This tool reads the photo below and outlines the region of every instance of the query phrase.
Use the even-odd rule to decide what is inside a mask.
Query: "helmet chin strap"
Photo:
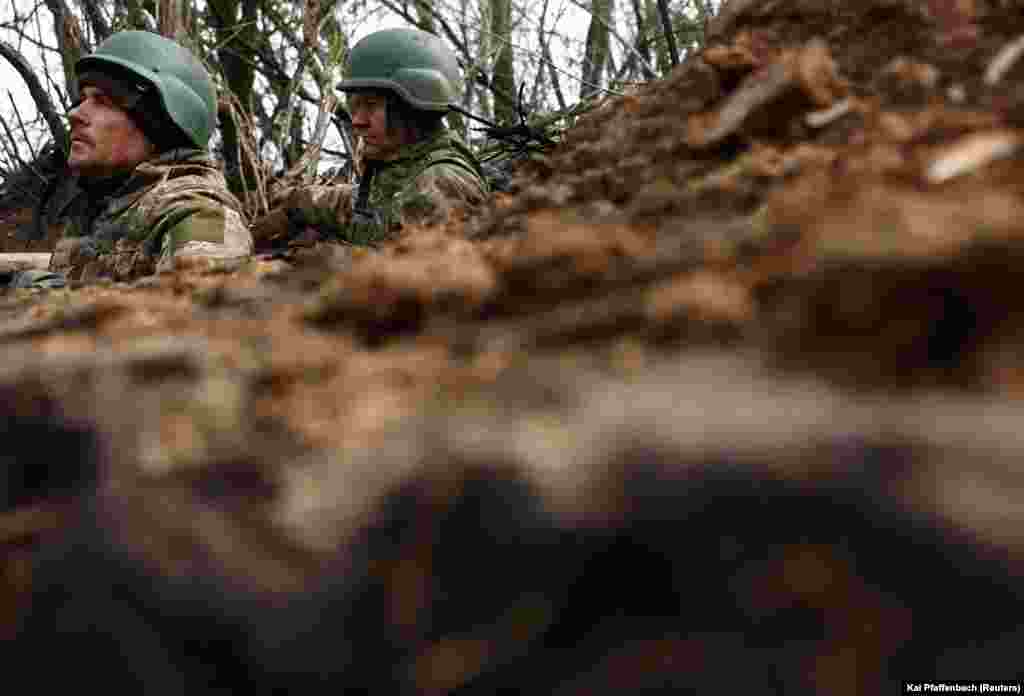
[[[378,166],[378,162],[368,160],[365,164],[365,170],[363,175],[360,179],[356,200],[353,206],[353,211],[356,217],[365,216],[371,213],[369,206],[369,197],[371,185]]]

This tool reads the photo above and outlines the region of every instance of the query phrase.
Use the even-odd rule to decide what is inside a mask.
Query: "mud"
[[[165,683],[167,693],[363,688],[400,693],[633,693],[639,689],[826,694],[888,693],[906,678],[1019,678],[1022,573],[1019,392],[1024,382],[1024,324],[1014,279],[1022,261],[1024,65],[1012,48],[1024,29],[1019,2],[732,0],[712,25],[709,46],[662,80],[605,103],[579,120],[555,151],[522,166],[512,187],[482,214],[407,233],[381,248],[289,266],[263,258],[230,275],[183,270],[137,283],[10,293],[0,299],[0,382],[10,454],[0,533],[5,555],[0,627],[24,651],[60,649],[125,688]],[[68,675],[43,674],[55,688]]]

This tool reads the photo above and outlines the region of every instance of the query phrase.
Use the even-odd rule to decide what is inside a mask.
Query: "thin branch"
[[[37,158],[37,153],[32,143],[32,140],[30,136],[20,113],[20,110],[12,94],[8,91],[8,96],[15,114],[22,135],[31,155],[31,161],[35,161]]]
[[[3,142],[4,148],[10,158],[11,156],[17,163],[20,168],[27,168],[27,165],[17,151],[17,141],[7,124],[6,119],[0,119],[0,124],[3,128],[7,136],[7,141]],[[8,141],[12,147],[8,147]]]
[[[63,65],[63,71],[68,92],[72,99],[77,98],[74,67],[78,60],[83,54],[83,40],[81,28],[77,18],[69,9],[63,0],[44,0],[53,17],[54,25],[54,32],[57,39],[57,44]]]
[[[551,69],[596,90],[615,96],[623,96],[622,93],[607,89],[600,86],[581,79],[572,73],[557,66],[553,61],[549,61],[537,52],[519,45],[482,28],[480,32],[507,45],[516,51],[530,56],[536,60],[548,62]],[[460,41],[443,17],[434,9],[430,7],[430,11],[440,23],[445,35],[459,50],[463,55],[466,66],[474,66],[476,62],[464,43]],[[417,19],[406,10],[389,0],[381,0],[381,4],[415,26],[419,27]],[[508,100],[507,96],[495,91],[489,81],[485,79],[478,81],[496,96]]]
[[[108,37],[111,33],[111,28],[99,6],[97,0],[79,0],[80,5],[92,31],[97,43]]]
[[[607,22],[601,17],[595,15],[582,3],[577,0],[568,0],[578,8],[585,11],[607,29],[612,36],[621,44],[624,50],[634,56],[645,70],[653,74],[653,69],[646,58],[632,45],[628,42]]]
[[[490,37],[508,45],[514,50],[529,56],[538,61],[545,61],[549,63],[552,69],[584,85],[589,86],[598,91],[605,92],[614,96],[622,96],[624,95],[613,90],[607,89],[580,78],[568,71],[560,67],[548,58],[537,52],[514,43],[496,35],[491,32],[485,32],[482,28],[480,33],[487,33]]]
[[[0,55],[7,59],[23,79],[35,104],[37,109],[46,121],[55,145],[61,149],[65,148],[66,133],[63,121],[57,113],[47,92],[42,86],[34,72],[24,57],[5,42],[0,41]]]
[[[19,34],[22,41],[26,39],[38,48],[42,66],[42,72],[48,87],[57,97],[60,102],[60,107],[65,113],[68,109],[67,89],[55,79],[50,70],[50,53],[57,53],[55,50],[39,42],[34,42],[32,37],[27,37],[23,34]],[[32,14],[34,20],[37,36],[42,37],[44,32],[42,26],[41,12],[35,11]],[[62,58],[58,53],[57,58],[60,62]]]
[[[251,120],[245,108],[234,93],[227,91],[227,110],[235,126],[239,151],[236,156],[239,163],[239,175],[242,185],[247,212],[255,214],[265,213],[269,210],[265,171],[261,166],[251,128]],[[252,172],[255,179],[252,183],[248,181],[246,172]],[[253,202],[251,194],[256,197]]]
[[[635,50],[638,55],[642,55],[641,48],[649,55],[649,47],[648,28],[645,21],[645,18],[640,6],[640,0],[632,0],[632,7],[637,28],[636,35]],[[645,79],[652,80],[656,78],[656,74],[648,59],[641,63]]]
[[[559,80],[557,71],[552,60],[550,60],[550,35],[547,38],[541,37],[541,47],[543,59],[539,63],[547,67],[552,86],[560,109],[564,111],[568,108]]]
[[[296,166],[299,175],[303,183],[311,183],[315,176],[320,158],[322,147],[332,115],[338,102],[338,98],[332,92],[326,92],[320,107],[311,143],[303,154]]]
[[[446,37],[459,51],[462,55],[466,58],[467,62],[472,60],[472,54],[467,45],[461,41],[445,18],[433,7],[428,5],[424,5],[424,9],[428,10],[431,15],[440,23],[442,31]],[[419,28],[423,29],[417,17],[412,16],[405,7],[399,6],[390,0],[381,0],[381,4],[413,25]]]

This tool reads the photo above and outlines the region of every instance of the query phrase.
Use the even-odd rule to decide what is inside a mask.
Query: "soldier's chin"
[[[86,157],[76,157],[71,152],[67,162],[68,169],[74,174],[90,177],[104,177],[117,173],[109,167],[103,164],[95,162]]]
[[[90,175],[95,173],[97,169],[96,165],[92,163],[86,158],[76,158],[73,156],[69,156],[67,163],[68,169],[73,173],[86,175]]]
[[[88,154],[91,147],[86,143],[77,141],[73,141],[70,146],[68,154],[68,165],[70,166],[74,163],[79,163],[79,164],[88,159]]]
[[[377,145],[364,141],[362,156],[367,159],[376,160],[386,160],[394,156],[397,151],[397,147]]]
[[[89,160],[85,157],[75,157],[75,148],[73,144],[67,162],[67,166],[72,172],[81,173],[89,168]]]

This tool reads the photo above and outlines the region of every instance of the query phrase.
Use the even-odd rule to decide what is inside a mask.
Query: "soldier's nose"
[[[67,115],[69,123],[72,127],[85,125],[86,121],[79,111],[79,107],[76,107],[69,111]]]
[[[350,110],[351,121],[354,127],[358,125],[363,126],[369,122],[367,109],[361,107]]]

